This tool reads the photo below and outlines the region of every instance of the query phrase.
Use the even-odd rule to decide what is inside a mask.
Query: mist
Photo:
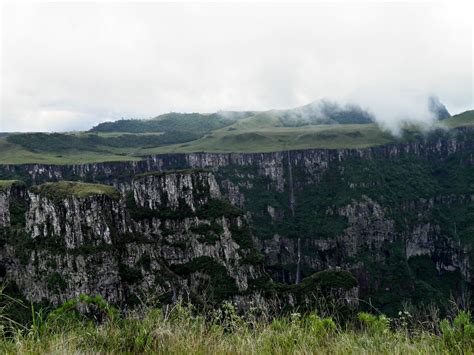
[[[429,125],[435,119],[427,100],[435,94],[452,115],[473,108],[472,5],[439,3],[351,3],[258,4],[78,3],[8,3],[1,6],[1,83],[0,131],[58,131],[85,130],[101,122],[127,118],[150,118],[166,112],[212,112],[221,111],[285,109],[321,100],[335,101],[340,105],[353,104],[367,110],[381,126],[396,132],[402,122],[411,121]]]

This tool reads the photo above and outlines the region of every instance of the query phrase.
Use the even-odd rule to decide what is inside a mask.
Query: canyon
[[[28,301],[59,304],[80,294],[99,294],[110,302],[125,308],[145,302],[171,303],[183,298],[201,304],[232,300],[244,307],[252,302],[266,305],[272,297],[279,297],[279,304],[297,306],[307,303],[311,292],[336,292],[348,303],[366,303],[389,314],[399,310],[403,302],[444,305],[453,297],[460,297],[472,289],[474,260],[474,130],[463,128],[449,134],[433,134],[423,139],[358,149],[314,149],[261,153],[190,153],[153,155],[137,161],[66,165],[30,164],[0,165],[0,208],[0,279]]]

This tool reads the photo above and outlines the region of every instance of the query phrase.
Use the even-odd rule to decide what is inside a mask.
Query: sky
[[[452,114],[474,108],[473,20],[474,7],[468,3],[441,2],[427,3],[247,3],[122,3],[115,2],[81,3],[6,2],[1,5],[0,131],[58,131],[85,130],[101,122],[126,118],[150,118],[166,112],[214,112],[220,110],[260,110],[296,107],[319,99],[358,104],[372,112],[380,122],[389,126],[408,118],[423,120],[427,117],[426,100],[429,95],[437,95]]]

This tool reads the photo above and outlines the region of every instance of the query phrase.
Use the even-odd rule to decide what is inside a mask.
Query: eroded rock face
[[[148,208],[154,210],[167,208],[174,210],[185,207],[195,212],[197,207],[202,206],[208,203],[210,199],[221,199],[221,194],[220,189],[215,179],[214,175],[210,172],[197,171],[192,173],[179,173],[150,175],[146,175],[138,179],[134,180],[133,187],[134,196],[139,206]]]
[[[71,196],[59,201],[54,201],[40,194],[29,192],[30,205],[26,217],[26,232],[33,238],[55,238],[64,242],[67,249],[72,249],[84,246],[97,246],[105,244],[112,245],[112,239],[131,232],[124,209],[120,202],[103,195],[93,196],[85,198],[79,198]]]
[[[121,190],[125,188],[129,189],[133,176],[146,172],[193,168],[206,168],[217,170],[230,166],[251,167],[258,167],[258,175],[270,178],[272,186],[280,192],[285,190],[285,160],[288,156],[296,167],[302,167],[307,173],[307,182],[316,183],[320,177],[320,173],[325,171],[332,163],[354,158],[360,158],[366,160],[377,158],[391,159],[409,156],[427,156],[434,155],[445,158],[450,155],[460,152],[468,152],[474,150],[474,143],[472,139],[472,128],[465,127],[454,130],[460,134],[452,137],[442,137],[425,141],[421,140],[373,147],[362,149],[317,149],[295,150],[289,152],[255,153],[204,153],[166,154],[150,156],[140,161],[96,163],[68,165],[28,164],[8,165],[0,165],[0,179],[20,178],[28,184],[37,184],[47,181],[72,180],[110,184],[115,186]],[[464,162],[471,165],[474,161],[472,155],[467,155]]]
[[[117,187],[122,196],[119,201],[103,195],[81,198],[69,197],[56,202],[31,191],[23,197],[27,201],[26,226],[27,247],[22,253],[10,241],[1,251],[1,260],[7,267],[6,278],[16,281],[31,300],[46,298],[56,303],[82,292],[103,294],[110,301],[119,304],[134,298],[175,300],[180,297],[221,299],[232,295],[240,303],[250,295],[257,301],[255,285],[270,274],[273,281],[291,284],[320,270],[350,270],[358,278],[361,297],[405,291],[396,282],[406,281],[406,289],[414,293],[421,282],[428,283],[434,281],[423,278],[426,270],[433,271],[433,278],[457,277],[452,290],[462,282],[472,284],[472,221],[458,216],[469,216],[474,200],[471,189],[474,144],[471,140],[452,137],[423,143],[418,141],[363,149],[314,150],[253,154],[228,154],[206,153],[159,155],[140,162],[92,164],[64,167],[36,165],[25,167],[32,181],[64,179],[69,176],[84,180],[105,182]],[[0,192],[0,227],[8,227],[10,195]],[[12,173],[23,168],[8,166],[0,169]],[[152,170],[161,172],[131,178],[136,174]],[[195,169],[186,171],[167,171],[175,167]],[[387,276],[397,274],[398,279],[392,280]],[[440,285],[432,282],[430,290]],[[201,293],[213,288],[213,293]]]
[[[180,297],[201,297],[207,301],[218,301],[248,290],[250,281],[263,275],[262,264],[255,258],[258,253],[253,247],[252,238],[245,215],[227,202],[221,199],[220,190],[212,173],[206,172],[191,172],[142,177],[133,182],[133,208],[145,210],[147,215],[137,215],[127,209],[124,199],[118,200],[105,194],[96,194],[84,197],[69,195],[58,199],[31,190],[28,195],[29,206],[26,214],[26,228],[20,230],[1,250],[2,269],[6,270],[3,281],[13,281],[29,300],[37,302],[44,300],[57,304],[83,293],[101,295],[114,304],[125,304],[134,299],[173,301]]]
[[[10,214],[9,210],[10,200],[10,188],[5,188],[7,189],[0,189],[0,228],[5,227],[9,227],[10,225]]]
[[[392,243],[396,237],[395,224],[393,220],[386,216],[384,210],[379,204],[367,197],[363,197],[362,201],[356,201],[341,208],[328,210],[327,215],[335,215],[347,218],[347,227],[338,235],[331,239],[317,237],[301,239],[302,264],[314,270],[321,270],[343,266],[347,268],[353,267],[347,260],[354,257],[363,249],[379,250],[385,242]],[[263,242],[263,250],[266,257],[266,264],[274,269],[281,265],[291,265],[295,263],[297,252],[297,239],[285,237],[277,234]],[[288,282],[295,282],[295,274],[291,273],[278,271],[273,278]]]
[[[22,184],[17,182],[12,183],[7,185],[0,188],[0,230],[3,228],[9,228],[12,224],[23,223],[24,221],[24,216],[22,216],[24,207],[27,203],[28,200],[26,187]]]

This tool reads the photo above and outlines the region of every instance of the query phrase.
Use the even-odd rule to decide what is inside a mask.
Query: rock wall
[[[0,167],[0,177],[24,177],[27,183],[68,179],[100,182],[113,185],[122,192],[120,200],[104,195],[82,197],[69,196],[59,201],[31,191],[15,194],[27,203],[24,228],[9,226],[11,193],[0,189],[0,227],[9,231],[0,253],[6,280],[14,280],[29,299],[36,301],[44,299],[57,303],[81,293],[100,293],[110,301],[119,304],[146,299],[175,300],[180,297],[187,297],[200,302],[220,300],[231,297],[240,302],[251,297],[256,299],[269,291],[268,282],[292,285],[322,270],[350,270],[357,278],[361,297],[369,299],[379,308],[390,307],[404,299],[420,301],[446,298],[473,285],[474,175],[474,141],[471,130],[462,135],[362,149],[316,150],[245,154],[192,153],[153,156],[142,161],[64,166],[27,165]],[[18,234],[12,239],[12,228]]]
[[[0,189],[0,228],[7,227],[11,226],[10,225],[10,214],[9,210],[10,200],[10,188],[6,188],[4,189]]]
[[[120,190],[129,188],[131,180],[135,175],[147,172],[192,168],[210,168],[216,170],[226,166],[258,167],[258,175],[269,177],[277,190],[281,192],[284,188],[285,159],[289,159],[294,166],[304,168],[308,175],[316,177],[332,163],[356,157],[367,160],[377,158],[394,159],[406,156],[428,156],[447,157],[458,152],[472,152],[465,159],[467,164],[474,164],[474,159],[472,151],[474,147],[473,130],[469,128],[460,128],[453,130],[451,134],[437,136],[405,142],[371,147],[363,149],[320,149],[292,150],[288,152],[254,153],[203,153],[163,154],[151,156],[139,161],[130,161],[64,165],[32,164],[0,165],[0,179],[19,179],[29,184],[38,184],[46,181],[77,180],[115,185]]]
[[[68,195],[59,199],[34,190],[24,194],[28,202],[25,228],[3,228],[0,265],[4,273],[1,277],[5,282],[14,282],[28,300],[36,302],[45,301],[57,304],[82,293],[100,294],[112,303],[125,305],[141,300],[156,299],[171,301],[181,297],[189,297],[203,301],[219,301],[237,294],[249,294],[249,282],[264,275],[262,265],[256,260],[246,217],[239,210],[222,200],[219,188],[211,172],[161,174],[157,176],[146,176],[133,181],[133,200],[118,200],[105,194],[99,193],[83,197]],[[8,203],[3,203],[3,209],[8,209]],[[147,212],[140,215],[137,210]]]

